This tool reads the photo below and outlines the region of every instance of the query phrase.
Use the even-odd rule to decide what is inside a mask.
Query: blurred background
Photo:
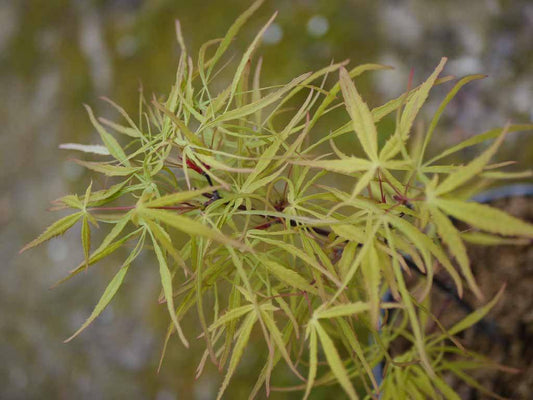
[[[47,290],[83,258],[78,234],[74,231],[19,256],[17,251],[58,217],[46,210],[51,200],[67,193],[82,191],[91,180],[87,172],[68,160],[70,153],[57,149],[60,142],[98,143],[98,136],[90,125],[82,104],[90,104],[99,115],[115,117],[98,97],[108,96],[136,116],[140,82],[146,94],[166,94],[173,82],[179,53],[174,30],[174,19],[179,18],[189,51],[194,55],[204,41],[223,36],[234,19],[251,3],[244,0],[151,0],[0,0],[0,252],[2,263],[0,271],[0,399],[213,399],[223,376],[210,366],[199,380],[194,381],[194,372],[201,353],[201,345],[186,351],[176,339],[171,341],[162,371],[155,374],[167,324],[166,310],[157,304],[159,285],[157,268],[150,256],[138,259],[115,301],[89,329],[68,345],[62,342],[87,318],[117,266],[110,259],[54,290]],[[528,0],[428,1],[420,0],[267,0],[241,33],[232,50],[242,51],[269,16],[278,9],[278,19],[268,30],[258,54],[264,57],[262,84],[266,85],[289,81],[293,76],[348,58],[353,66],[371,61],[395,66],[395,71],[370,73],[358,79],[358,85],[372,107],[400,94],[407,85],[410,68],[414,68],[415,83],[423,81],[444,55],[450,58],[444,73],[460,76],[472,73],[487,73],[488,78],[468,84],[447,109],[433,151],[493,127],[503,126],[507,121],[531,123],[533,114],[533,3]],[[260,354],[246,354],[242,368],[227,393],[227,398],[246,398],[253,384],[255,365],[263,360]],[[521,133],[510,136],[503,154],[520,162],[522,170],[532,166],[533,148],[531,140]],[[437,107],[447,88],[439,88],[424,110],[427,116]],[[273,393],[271,399],[299,398],[294,394]],[[315,398],[331,398],[331,393],[318,391]]]

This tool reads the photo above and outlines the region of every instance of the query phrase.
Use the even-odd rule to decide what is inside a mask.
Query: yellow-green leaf
[[[73,160],[78,164],[96,172],[104,174],[108,176],[125,176],[130,175],[137,171],[139,168],[117,166],[113,165],[96,162],[85,161],[79,160]]]
[[[91,121],[93,125],[97,130],[104,144],[109,151],[110,154],[116,159],[122,163],[127,167],[129,167],[130,163],[128,160],[126,155],[121,147],[117,141],[112,135],[107,132],[95,117],[90,106],[84,105],[89,115]]]
[[[173,193],[166,195],[144,203],[145,207],[153,208],[169,206],[170,205],[182,203],[186,201],[190,200],[202,195],[202,194],[212,192],[220,188],[219,186],[215,187],[206,187],[202,189],[189,191],[185,191]]]
[[[369,303],[358,301],[359,302],[342,304],[335,306],[333,306],[323,310],[318,310],[314,313],[317,319],[329,319],[336,318],[340,317],[353,316],[362,312],[369,311],[370,307]]]
[[[419,156],[418,165],[422,165],[421,164],[423,160],[423,156],[428,145],[431,140],[434,130],[436,127],[442,114],[449,103],[455,96],[462,87],[473,80],[482,79],[486,77],[486,75],[476,74],[478,75],[469,75],[464,77],[457,82],[452,89],[446,96],[435,113],[433,117],[427,132],[425,136],[423,145]]]
[[[485,233],[481,232],[462,232],[461,236],[463,240],[469,243],[480,245],[488,246],[511,245],[526,245],[530,243],[529,239],[519,238],[507,238],[495,235]]]
[[[163,223],[179,230],[191,236],[202,236],[216,241],[220,243],[243,249],[246,248],[243,244],[232,239],[213,229],[208,227],[197,221],[166,210],[143,208],[137,211],[144,217],[152,219],[158,219]]]
[[[35,239],[29,243],[24,246],[18,253],[21,253],[46,241],[54,237],[62,234],[74,225],[84,214],[83,212],[78,212],[62,218],[51,225],[40,235]]]
[[[169,313],[180,338],[185,347],[189,348],[189,344],[184,335],[176,315],[173,299],[172,278],[166,259],[157,241],[150,231],[154,248],[160,269],[159,270],[163,291]]]
[[[144,242],[144,233],[133,250],[129,255],[119,270],[115,275],[107,286],[103,294],[89,317],[82,325],[72,336],[65,340],[65,343],[70,341],[77,336],[93,322],[98,317],[111,301],[119,289],[130,266],[133,261],[141,252]]]
[[[260,256],[261,263],[266,267],[267,270],[275,276],[282,282],[290,287],[292,287],[314,294],[318,294],[317,289],[309,284],[309,281],[292,269],[287,268],[283,266],[277,262],[270,259],[264,256]]]
[[[419,111],[426,100],[432,87],[433,87],[447,60],[447,58],[443,57],[438,65],[430,76],[416,91],[412,97],[407,100],[400,121],[400,133],[402,138],[404,138],[408,135],[414,121]]]
[[[64,341],[65,343],[70,341],[77,336],[94,321],[108,305],[119,289],[129,268],[130,264],[126,264],[121,267],[117,273],[112,279],[106,288],[102,296],[96,305],[90,316],[83,324],[74,334]]]
[[[306,388],[304,396],[304,400],[308,398],[313,387],[315,381],[317,370],[318,361],[317,358],[317,335],[316,331],[313,326],[310,326],[309,353],[309,370]]]
[[[88,269],[89,263],[89,258],[91,238],[91,234],[87,215],[84,215],[82,222],[81,237],[82,244],[84,255],[85,261],[85,265]]]
[[[273,340],[276,345],[278,350],[287,363],[289,367],[295,374],[298,377],[303,381],[306,381],[301,375],[294,365],[292,361],[286,348],[286,345],[281,333],[278,328],[274,320],[269,313],[263,306],[260,311],[261,317],[265,324]]]
[[[221,386],[218,393],[217,400],[221,399],[238,364],[241,358],[250,336],[251,331],[257,320],[257,313],[249,313],[246,318],[243,322],[240,329],[233,351],[228,367],[227,373]]]
[[[371,244],[368,252],[364,258],[361,267],[364,280],[364,286],[367,292],[369,301],[370,311],[370,317],[372,326],[377,330],[379,329],[380,307],[380,294],[381,272],[377,251],[375,245]]]
[[[487,140],[493,139],[501,135],[504,129],[500,128],[496,128],[498,129],[493,129],[481,134],[472,137],[452,147],[448,148],[438,155],[423,164],[425,165],[429,165],[445,157],[463,149],[470,147],[483,142]],[[525,124],[523,125],[509,125],[505,128],[510,132],[508,133],[519,131],[533,130],[533,125],[529,124]]]
[[[502,132],[500,136],[496,139],[492,145],[479,156],[467,165],[459,168],[454,172],[453,172],[436,188],[435,193],[436,196],[441,196],[453,190],[482,172],[484,167],[485,167],[497,150],[503,141],[508,131],[506,127]]]
[[[310,160],[308,161],[304,160],[300,160],[292,161],[292,164],[309,166],[314,168],[318,168],[329,171],[345,174],[351,174],[355,172],[366,171],[372,168],[372,163],[368,160],[355,157],[350,157],[345,159],[327,160]]]
[[[489,232],[512,236],[514,235],[518,236],[533,237],[533,225],[511,216],[500,210],[491,207],[487,205],[470,202],[465,202],[456,200],[440,199],[435,199],[435,204],[446,213],[475,227],[483,230]]]
[[[236,35],[244,24],[262,4],[265,0],[257,0],[246,10],[238,17],[228,30],[225,36],[219,45],[214,55],[210,61],[210,65],[209,70],[207,75],[209,76],[212,70],[216,63],[225,52],[229,46]]]
[[[485,317],[488,313],[496,304],[500,299],[505,289],[505,284],[492,300],[484,306],[478,309],[453,326],[448,332],[449,335],[455,335],[460,332],[472,326]]]
[[[346,69],[342,66],[340,69],[340,84],[346,107],[352,121],[353,128],[365,152],[372,161],[377,161],[377,134],[372,115],[368,107],[359,94]]]
[[[448,247],[449,251],[454,255],[460,267],[462,272],[468,283],[471,289],[478,298],[482,299],[483,295],[473,276],[466,248],[461,238],[458,230],[454,226],[447,216],[443,214],[435,207],[429,207],[432,216],[438,232],[443,241]]]
[[[335,347],[333,342],[326,332],[317,320],[313,325],[317,332],[328,363],[335,377],[348,395],[350,399],[359,399],[355,391],[342,361]]]
[[[227,311],[227,312],[216,320],[207,330],[212,331],[221,326],[227,323],[235,320],[241,317],[254,309],[255,306],[252,303],[247,305],[241,306]]]

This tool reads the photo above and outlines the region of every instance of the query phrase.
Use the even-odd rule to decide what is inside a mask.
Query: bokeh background
[[[174,19],[179,18],[188,47],[193,55],[204,41],[222,36],[235,18],[251,3],[244,0],[145,0],[0,0],[0,257],[0,399],[213,399],[222,376],[211,366],[197,382],[193,375],[201,353],[201,344],[186,351],[177,340],[171,342],[162,372],[155,374],[167,324],[166,310],[157,304],[159,289],[157,268],[150,256],[137,260],[116,300],[91,327],[69,345],[62,342],[86,319],[116,267],[110,259],[54,290],[48,288],[82,259],[79,235],[73,232],[19,256],[18,250],[58,217],[46,210],[50,201],[66,193],[82,191],[91,179],[87,173],[67,159],[72,155],[57,146],[63,142],[98,143],[98,138],[81,104],[88,103],[101,115],[115,117],[99,98],[106,95],[136,114],[140,82],[146,93],[165,94],[172,84],[179,53],[174,30]],[[276,9],[280,12],[274,25],[268,30],[259,53],[264,57],[262,84],[286,82],[294,76],[349,57],[352,66],[370,61],[393,65],[395,71],[370,73],[357,82],[370,104],[375,106],[405,90],[410,69],[414,67],[416,83],[422,81],[445,55],[450,58],[445,73],[460,76],[472,73],[486,73],[489,78],[469,84],[447,109],[433,150],[493,127],[503,126],[508,120],[530,123],[533,117],[533,2],[526,0],[429,1],[419,0],[268,0],[244,28],[232,51],[243,51],[255,33]],[[253,383],[255,365],[262,361],[261,354],[246,353],[244,363],[226,397],[234,399],[246,398]],[[533,165],[532,142],[523,134],[517,134],[508,139],[503,152],[526,167]],[[446,88],[438,88],[423,112],[428,116],[437,106]],[[274,392],[273,399],[299,397]],[[315,398],[331,398],[331,393],[318,391]]]

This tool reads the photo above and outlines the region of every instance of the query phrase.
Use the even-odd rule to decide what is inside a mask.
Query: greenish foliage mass
[[[61,147],[94,154],[92,161],[76,160],[81,166],[108,177],[109,186],[98,191],[90,184],[83,195],[68,195],[56,200],[57,209],[70,208],[75,212],[53,223],[23,251],[64,233],[79,222],[84,259],[62,282],[68,280],[124,246],[130,251],[87,320],[68,340],[78,335],[101,313],[117,293],[132,263],[142,251],[154,252],[161,280],[160,300],[168,309],[170,320],[165,343],[175,337],[187,348],[191,339],[183,333],[181,322],[187,313],[196,313],[199,324],[198,339],[205,342],[205,353],[199,361],[198,376],[208,361],[226,372],[217,397],[222,397],[251,341],[264,343],[264,366],[250,390],[251,399],[261,391],[292,390],[307,398],[317,386],[340,385],[349,398],[459,398],[442,377],[449,372],[475,386],[467,371],[484,366],[501,367],[464,348],[455,336],[483,318],[504,292],[453,326],[443,326],[431,312],[430,295],[436,270],[445,270],[460,297],[467,290],[484,299],[471,270],[464,242],[487,244],[529,241],[533,236],[533,226],[488,206],[467,200],[496,180],[530,177],[531,172],[505,172],[508,163],[490,164],[493,157],[508,133],[533,129],[532,125],[509,125],[474,136],[429,159],[425,154],[443,110],[462,86],[483,76],[474,74],[456,81],[426,129],[414,121],[433,87],[454,79],[440,76],[447,60],[443,58],[429,77],[417,86],[406,80],[406,92],[382,105],[370,109],[357,90],[357,76],[366,73],[386,73],[387,65],[367,64],[353,68],[343,61],[297,77],[280,86],[264,87],[261,82],[261,60],[253,57],[274,15],[260,30],[241,58],[232,58],[227,51],[241,27],[262,2],[256,2],[235,21],[224,38],[205,42],[194,60],[187,52],[178,22],[176,28],[181,52],[174,84],[166,98],[139,98],[139,110],[135,118],[106,98],[122,117],[121,123],[98,117],[87,107],[89,117],[102,139],[102,145],[65,144]],[[446,165],[445,158],[465,148],[487,143],[478,156],[465,165]],[[95,227],[108,232],[97,246],[90,240]],[[394,355],[390,344],[400,339],[409,344]],[[339,149],[334,142],[343,135],[354,147]],[[218,72],[234,68],[230,81],[217,80]],[[291,375],[278,384],[275,370]],[[407,283],[406,272],[417,278]],[[391,132],[379,122],[388,120]],[[458,220],[470,228],[459,230]],[[428,330],[429,321],[439,327]]]

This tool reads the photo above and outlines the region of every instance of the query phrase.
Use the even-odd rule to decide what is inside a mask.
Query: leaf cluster
[[[263,26],[239,60],[231,62],[227,53],[233,38],[262,1],[257,1],[233,23],[225,37],[202,44],[196,61],[188,54],[178,22],[176,27],[181,53],[174,83],[166,98],[139,99],[139,113],[134,119],[110,99],[104,99],[121,115],[122,123],[96,117],[88,106],[87,111],[103,145],[64,144],[65,148],[94,154],[97,159],[75,161],[107,179],[112,185],[96,191],[91,183],[83,195],[68,195],[56,200],[57,208],[69,208],[75,212],[54,223],[22,250],[34,247],[81,223],[81,240],[85,257],[62,283],[124,247],[130,251],[86,322],[67,341],[80,334],[106,307],[118,291],[134,260],[144,251],[153,251],[161,280],[161,302],[166,304],[170,318],[165,344],[175,335],[186,348],[190,345],[180,323],[190,312],[197,315],[200,340],[205,341],[205,352],[197,367],[200,375],[208,359],[226,373],[217,396],[221,399],[251,341],[262,342],[266,349],[264,363],[249,397],[254,398],[260,390],[296,390],[307,398],[315,386],[339,384],[351,400],[361,396],[391,398],[459,398],[442,377],[450,371],[475,386],[476,382],[465,372],[487,361],[465,350],[455,336],[481,319],[502,294],[452,327],[439,326],[437,332],[427,330],[427,321],[436,319],[431,312],[430,295],[437,270],[442,269],[451,279],[459,296],[467,290],[484,299],[473,273],[464,242],[491,244],[533,238],[533,226],[489,206],[469,201],[470,197],[494,181],[532,176],[530,172],[505,172],[508,163],[489,164],[508,133],[533,129],[531,125],[510,125],[474,136],[429,159],[425,154],[444,109],[462,86],[483,76],[474,74],[456,81],[425,130],[414,123],[432,88],[452,79],[440,76],[447,61],[444,57],[425,81],[382,105],[370,108],[358,91],[356,81],[361,74],[389,68],[379,64],[365,64],[350,69],[347,62],[334,63],[318,71],[305,73],[280,86],[261,86],[261,60],[254,57],[260,41],[275,15]],[[464,165],[446,164],[443,160],[461,150],[488,142],[476,158]],[[289,368],[294,385],[281,388],[272,379],[274,369]],[[105,239],[97,247],[90,241],[93,228],[107,227]],[[399,337],[410,343],[405,353],[391,355],[391,345]],[[339,124],[324,132],[318,123],[331,114]],[[230,82],[217,81],[218,73],[235,65]],[[394,132],[383,130],[380,121],[395,119]],[[334,141],[342,137],[354,147],[339,149]],[[457,220],[470,227],[464,232],[457,227]],[[383,377],[375,370],[384,365]]]

